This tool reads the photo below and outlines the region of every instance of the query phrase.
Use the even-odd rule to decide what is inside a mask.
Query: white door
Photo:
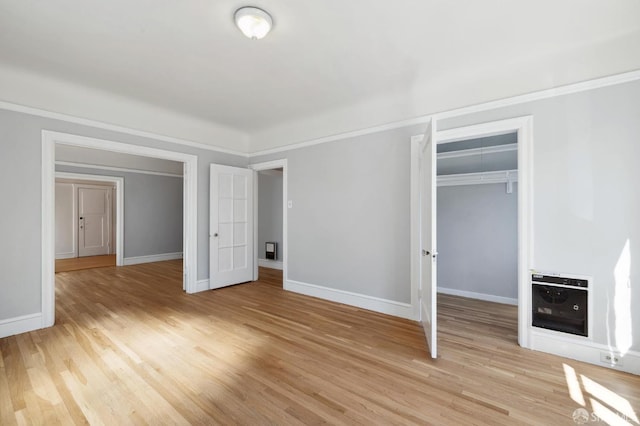
[[[111,210],[110,206],[111,192],[111,188],[87,187],[78,187],[78,257],[88,256],[105,255],[109,254],[110,246],[110,220]]]
[[[420,293],[421,319],[432,359],[437,357],[437,296],[436,267],[437,261],[436,238],[436,155],[435,127],[432,119],[428,127],[422,142],[420,160],[421,236],[421,284]]]
[[[212,164],[210,172],[210,289],[246,282],[253,280],[253,171],[248,169]]]

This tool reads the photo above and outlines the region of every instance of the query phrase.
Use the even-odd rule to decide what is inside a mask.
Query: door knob
[[[213,237],[218,237],[218,233],[214,233]]]

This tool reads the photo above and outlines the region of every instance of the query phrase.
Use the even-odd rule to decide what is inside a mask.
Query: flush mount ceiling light
[[[273,24],[272,17],[264,10],[254,7],[242,7],[235,12],[234,17],[236,25],[242,32],[246,36],[251,39],[263,39],[270,31]]]

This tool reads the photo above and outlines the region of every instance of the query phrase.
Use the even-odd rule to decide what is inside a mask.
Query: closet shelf
[[[513,182],[517,182],[518,178],[518,170],[501,170],[499,171],[495,171],[459,174],[441,175],[437,175],[437,186],[449,186],[468,185],[485,184],[506,183],[509,187]],[[511,192],[508,187],[507,192]]]
[[[437,159],[440,160],[445,159],[465,157],[471,156],[488,155],[498,153],[517,151],[518,147],[516,142],[512,144],[498,145],[479,148],[466,149],[454,151],[441,152],[437,154]]]

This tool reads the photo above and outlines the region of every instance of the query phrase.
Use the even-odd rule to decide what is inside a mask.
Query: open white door
[[[248,169],[212,164],[210,173],[210,289],[251,281],[253,276],[253,171]]]
[[[436,241],[436,155],[435,126],[433,119],[429,124],[421,145],[420,162],[420,197],[421,253],[421,273],[419,294],[421,311],[421,319],[432,359],[437,357],[437,287],[436,262],[437,258]]]

